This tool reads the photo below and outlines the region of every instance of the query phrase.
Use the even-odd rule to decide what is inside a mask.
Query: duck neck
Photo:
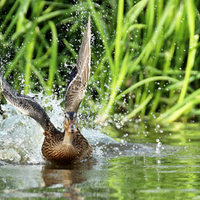
[[[63,140],[63,144],[66,145],[72,145],[73,133],[65,131],[64,139]]]
[[[63,144],[68,145],[72,145],[72,142],[74,134],[76,131],[75,123],[74,119],[70,119],[66,121],[65,119],[64,123],[65,133],[64,137]]]

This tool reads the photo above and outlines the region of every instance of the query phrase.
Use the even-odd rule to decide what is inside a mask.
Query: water
[[[24,116],[9,105],[2,105],[1,107],[7,117],[0,116],[0,199],[28,198],[73,199],[200,199],[200,194],[199,190],[200,184],[199,176],[200,172],[200,146],[199,141],[200,137],[200,126],[197,124],[185,124],[176,123],[168,125],[164,127],[160,125],[152,126],[145,122],[135,123],[131,123],[124,127],[116,129],[112,126],[108,126],[104,129],[106,135],[99,131],[91,128],[81,128],[82,132],[92,145],[94,150],[92,159],[62,168],[49,166],[43,161],[41,153],[41,146],[44,138],[39,126],[34,120]],[[42,105],[46,108],[54,124],[62,129],[63,111],[60,107],[60,102],[55,98],[48,99],[39,93],[37,98]],[[113,136],[114,140],[108,136]]]

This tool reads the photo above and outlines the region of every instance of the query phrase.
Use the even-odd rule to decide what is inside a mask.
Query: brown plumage
[[[9,103],[18,109],[24,114],[29,116],[36,120],[41,126],[43,129],[45,138],[42,147],[42,152],[46,160],[50,161],[57,164],[68,164],[73,162],[78,161],[87,157],[91,154],[92,150],[88,142],[84,136],[80,132],[77,126],[77,114],[79,106],[84,96],[88,80],[89,79],[91,55],[90,42],[91,35],[90,34],[90,16],[89,16],[87,28],[85,33],[81,47],[79,53],[76,65],[71,74],[67,86],[65,98],[65,107],[64,132],[57,130],[44,110],[33,98],[26,95],[18,94],[7,82],[4,78],[0,72],[1,89],[4,96]]]
[[[75,161],[79,161],[90,156],[92,149],[89,144],[88,142],[78,129],[73,133],[69,131],[64,133],[57,130],[54,126],[50,125],[48,130],[44,131],[45,138],[42,147],[42,152],[45,158],[50,161],[57,164],[67,164],[71,163]],[[64,127],[66,128],[65,131],[68,127]],[[67,139],[66,141],[66,137],[68,137]]]

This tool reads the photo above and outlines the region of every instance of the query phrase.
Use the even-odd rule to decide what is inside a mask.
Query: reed
[[[21,83],[21,79],[15,78],[14,81],[15,88],[20,88],[26,94],[31,90],[39,90],[40,85],[48,95],[52,94],[54,87],[58,87],[58,85],[54,85],[56,76],[63,84],[65,82],[58,78],[62,76],[58,69],[59,61],[65,61],[67,56],[65,48],[71,50],[69,44],[59,49],[58,48],[60,38],[62,38],[61,42],[66,43],[66,38],[70,36],[63,33],[59,34],[56,30],[60,31],[64,21],[70,23],[73,30],[74,24],[70,15],[81,10],[81,6],[75,9],[74,5],[66,4],[64,1],[60,3],[36,0],[32,1],[28,0],[16,1],[10,1],[1,6],[5,9],[1,9],[1,16],[2,26],[0,27],[1,37],[1,46],[3,50],[1,53],[1,60],[4,60],[4,56],[9,58],[1,68],[5,75],[5,77],[21,76],[25,80],[23,87]],[[75,38],[76,29],[74,28],[74,31],[69,32],[73,35],[72,40]],[[77,57],[74,54],[70,55],[71,59],[70,62]],[[78,17],[79,24],[81,20],[80,17]],[[68,43],[72,42],[69,39]],[[59,52],[59,58],[57,57]]]
[[[166,2],[162,1],[148,1],[142,0],[133,5],[130,2],[130,7],[127,12],[123,13],[124,7],[124,1],[118,1],[118,14],[115,23],[116,29],[111,32],[109,22],[103,30],[98,23],[97,28],[101,35],[105,32],[107,36],[102,36],[105,46],[105,53],[108,58],[108,66],[101,63],[96,67],[101,69],[99,74],[100,77],[102,71],[106,68],[110,69],[113,78],[107,82],[108,79],[104,78],[104,85],[111,85],[108,89],[99,91],[106,94],[111,97],[104,103],[99,113],[98,121],[104,121],[111,115],[115,113],[122,113],[123,122],[129,119],[148,116],[152,119],[159,115],[155,122],[171,122],[177,120],[182,116],[188,115],[189,120],[195,107],[199,103],[198,98],[198,93],[194,92],[199,88],[193,85],[193,81],[199,79],[199,73],[195,60],[199,44],[199,38],[196,32],[195,23],[199,22],[197,6],[194,1],[176,1],[171,0]],[[102,21],[102,15],[99,14],[97,6],[88,0],[96,21]],[[116,33],[113,40],[112,32]],[[195,73],[191,72],[195,67]],[[196,99],[187,98],[191,96]],[[111,51],[115,55],[110,55]]]

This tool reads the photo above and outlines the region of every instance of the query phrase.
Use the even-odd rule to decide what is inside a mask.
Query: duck
[[[17,93],[10,85],[6,80],[1,72],[0,73],[1,90],[3,95],[7,101],[9,103],[16,108],[25,115],[29,116],[35,120],[39,124],[43,130],[44,137],[44,141],[41,149],[44,159],[45,160],[51,163],[61,165],[65,165],[70,164],[74,162],[80,161],[84,159],[89,158],[92,152],[92,148],[87,140],[81,133],[78,127],[77,115],[80,103],[84,97],[87,85],[88,80],[90,75],[91,51],[90,43],[91,37],[90,18],[90,14],[89,14],[87,26],[82,42],[76,62],[76,64],[71,73],[68,80],[65,97],[64,127],[64,132],[60,131],[54,126],[49,117],[45,111],[34,98],[27,95]]]

